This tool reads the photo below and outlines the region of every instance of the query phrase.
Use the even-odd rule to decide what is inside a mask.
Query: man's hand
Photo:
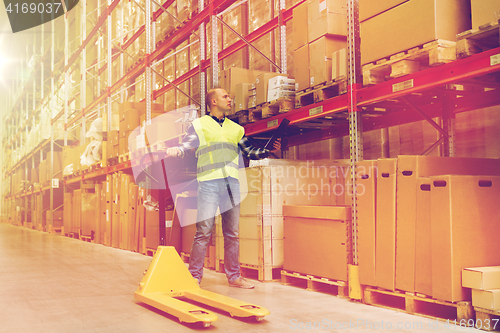
[[[274,149],[270,152],[274,152],[273,153],[281,149],[281,138],[278,138],[273,144]]]
[[[182,154],[181,150],[177,147],[171,147],[173,148],[168,148],[166,151],[167,156],[170,157],[177,157],[182,155]]]

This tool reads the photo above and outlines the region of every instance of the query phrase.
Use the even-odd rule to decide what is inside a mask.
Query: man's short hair
[[[217,91],[217,90],[222,88],[218,87],[215,87],[217,88],[213,88],[208,91],[206,97],[206,106],[208,111],[211,111],[211,100],[216,97]]]

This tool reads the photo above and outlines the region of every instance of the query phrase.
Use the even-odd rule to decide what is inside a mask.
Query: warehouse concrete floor
[[[220,318],[206,329],[193,325],[181,324],[173,317],[134,300],[133,294],[152,258],[131,252],[6,224],[0,222],[0,332],[113,332],[120,333],[189,332],[196,331],[217,332],[292,332],[306,330],[337,332],[380,331],[407,332],[455,332],[461,328],[447,327],[442,323],[419,317],[353,302],[327,294],[307,291],[299,287],[284,286],[277,282],[267,283],[256,282],[255,290],[243,290],[229,287],[224,275],[207,269],[201,286],[208,290],[263,306],[270,310],[271,314],[261,321],[234,319],[224,312],[212,309]],[[315,330],[310,326],[316,322]]]

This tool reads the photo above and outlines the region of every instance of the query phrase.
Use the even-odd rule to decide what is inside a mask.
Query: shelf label
[[[490,66],[492,66],[500,64],[500,54],[497,54],[490,57]]]
[[[408,89],[415,87],[414,86],[413,78],[409,80],[398,83],[392,85],[393,91],[393,92],[397,92]]]
[[[274,127],[274,126],[278,126],[279,122],[278,123],[278,119],[274,119],[276,120],[268,121],[267,124],[267,128]]]
[[[323,106],[320,106],[313,108],[309,110],[309,116],[311,116],[322,113],[323,111]]]
[[[52,188],[59,188],[59,179],[55,178],[57,179],[52,179]]]

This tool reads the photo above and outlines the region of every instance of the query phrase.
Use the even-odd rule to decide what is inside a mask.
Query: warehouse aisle
[[[15,226],[0,222],[0,332],[73,332],[121,332],[139,333],[204,331],[209,332],[281,332],[310,331],[316,321],[316,331],[342,332],[375,331],[411,332],[456,332],[459,327],[446,328],[443,324],[423,318],[355,303],[326,294],[310,292],[296,287],[283,286],[278,283],[256,283],[256,290],[242,290],[228,287],[224,275],[207,270],[201,286],[206,289],[267,307],[272,313],[262,322],[234,319],[222,312],[217,312],[219,319],[209,328],[204,330],[196,326],[179,324],[176,319],[135,301],[132,295],[151,259],[143,255]]]

